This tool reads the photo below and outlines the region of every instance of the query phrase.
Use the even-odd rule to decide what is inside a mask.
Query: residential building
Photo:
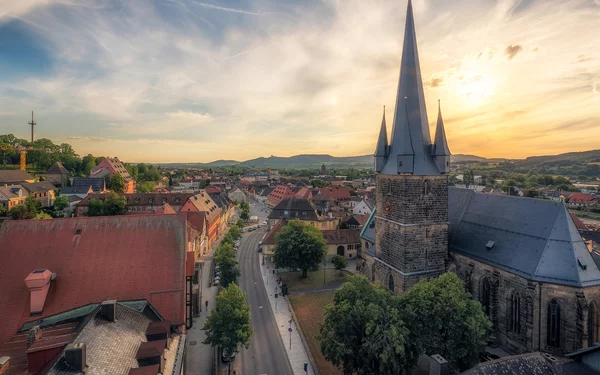
[[[292,198],[294,197],[294,193],[290,187],[286,185],[279,185],[267,196],[266,203],[269,208],[275,207],[280,202],[285,199]]]
[[[59,197],[60,196],[64,196],[68,197],[72,196],[76,196],[82,199],[86,197],[88,194],[92,194],[94,192],[91,186],[84,187],[82,186],[67,186],[69,187],[64,187],[60,189]]]
[[[336,255],[341,255],[347,258],[352,259],[356,258],[357,254],[361,246],[360,231],[355,229],[335,229],[333,230],[324,230],[322,232],[327,244],[327,259],[331,259]]]
[[[323,230],[329,230],[336,229],[339,224],[339,219],[331,217],[323,217],[318,214],[315,207],[306,199],[291,198],[282,200],[278,205],[273,208],[268,217],[269,228],[271,228],[281,219],[289,220],[298,219],[308,223],[318,229]]]
[[[83,188],[92,187],[93,192],[98,193],[104,193],[106,190],[106,181],[102,178],[86,178],[74,177],[72,183],[72,187]]]
[[[355,214],[348,218],[344,221],[346,225],[347,225],[349,229],[361,229],[365,225],[369,218],[370,214]]]
[[[294,198],[302,199],[306,199],[310,201],[311,201],[313,197],[311,189],[307,187],[300,187],[296,192],[294,196]]]
[[[200,190],[197,194],[190,197],[185,203],[180,210],[180,212],[205,212],[208,230],[208,247],[212,246],[218,239],[222,233],[221,222],[221,208],[216,204],[205,190]]]
[[[227,229],[228,224],[232,223],[233,219],[235,215],[235,206],[232,201],[228,198],[227,193],[219,191],[214,193],[209,193],[209,195],[214,202],[221,208],[220,233],[225,233]]]
[[[593,195],[576,192],[571,194],[567,201],[567,206],[572,207],[585,207],[591,205],[593,205],[596,201],[597,203],[597,198]]]
[[[25,182],[31,183],[35,182],[35,178],[25,171],[19,170],[0,170],[0,185],[12,185],[19,184]]]
[[[374,206],[374,202],[370,200],[366,199],[362,199],[352,210],[352,212],[356,215],[369,215],[373,212]]]
[[[135,180],[131,177],[121,161],[116,157],[112,158],[105,158],[95,167],[90,171],[90,177],[95,178],[99,178],[108,179],[112,178],[116,173],[122,176],[125,182],[124,193],[134,193],[136,188],[136,184]]]
[[[227,192],[229,199],[230,199],[234,202],[240,203],[242,202],[246,202],[248,199],[245,193],[237,186],[233,186],[232,189]]]
[[[342,202],[350,200],[353,196],[350,194],[351,188],[344,186],[336,186],[334,187],[327,187],[318,189],[318,194],[326,196],[330,198],[332,205],[340,204]]]
[[[28,195],[30,194],[39,201],[41,202],[43,208],[45,208],[53,206],[55,197],[55,191],[57,188],[52,184],[50,182],[42,181],[43,182],[25,183],[20,184],[26,191]]]
[[[313,201],[318,211],[319,212],[323,215],[329,212],[331,208],[332,204],[332,200],[329,196],[321,194],[320,195],[317,190],[317,195],[313,195]]]
[[[375,243],[359,253],[366,263],[359,268],[374,281],[396,294],[401,294],[421,280],[438,276],[445,272],[452,272],[462,279],[469,294],[481,303],[483,310],[492,323],[497,343],[511,353],[542,351],[560,355],[590,346],[600,340],[600,260],[598,254],[589,251],[563,202],[481,193],[472,190],[448,187],[450,154],[439,105],[435,136],[432,141],[425,107],[412,10],[409,2],[406,21],[401,68],[392,134],[389,141],[384,113],[374,156],[377,182],[375,210],[362,232],[364,239]]]
[[[266,203],[268,196],[276,189],[273,187],[266,187],[262,188],[257,188],[255,191],[255,199],[260,202],[262,203]]]
[[[179,181],[179,186],[184,189],[200,189],[201,184],[202,184],[207,180],[197,179],[183,179]]]
[[[153,321],[165,319],[175,331],[184,332],[192,326],[191,306],[186,309],[186,296],[190,294],[193,260],[190,267],[186,250],[188,240],[186,215],[141,215],[41,220],[5,221],[0,228],[3,256],[12,262],[0,262],[2,285],[0,289],[0,313],[2,320],[0,327],[0,356],[11,356],[8,374],[36,373],[59,356],[69,343],[87,343],[89,352],[88,366],[98,369],[98,373],[127,373],[107,366],[125,363],[134,368],[142,366],[134,360],[123,362],[123,356],[132,354],[131,350],[113,350],[128,341],[131,334],[140,341],[150,341],[142,335],[134,334],[135,329],[128,333],[112,322],[106,321],[103,328],[94,323],[100,306],[100,314],[115,312],[116,320],[129,325],[123,311],[138,311],[144,313],[133,318],[141,325],[150,326],[152,322],[138,320],[143,316]],[[109,299],[121,300],[115,308],[99,305]],[[95,346],[96,340],[108,340],[109,346],[105,348]],[[97,362],[99,353],[104,353],[104,362]]]
[[[0,205],[7,211],[8,211],[15,206],[24,203],[27,196],[27,191],[20,185],[0,185]]]
[[[321,231],[325,239],[327,246],[327,260],[331,260],[336,255],[342,255],[350,259],[356,258],[357,253],[360,249],[361,245],[360,233],[358,230],[348,229],[334,229],[332,230],[325,230]],[[262,241],[262,250],[265,256],[270,258],[273,254],[276,244],[276,238],[278,234],[289,221],[285,219],[280,219],[274,224],[272,228],[265,236]]]
[[[57,161],[46,171],[45,178],[46,181],[51,183],[57,187],[64,187],[68,185],[70,174],[68,170],[61,163]]]
[[[165,204],[169,204],[172,209],[176,212],[178,212],[188,199],[194,195],[193,193],[124,193],[119,195],[125,196],[126,200],[126,208],[128,214],[135,214],[154,213],[162,209]],[[101,194],[93,193],[88,195],[76,205],[77,216],[84,216],[87,211],[90,199],[97,199],[104,200],[107,194]]]
[[[186,212],[188,224],[191,230],[188,236],[191,239],[190,246],[187,251],[193,252],[196,260],[201,256],[207,254],[209,240],[206,216],[206,212],[193,212],[189,211]]]

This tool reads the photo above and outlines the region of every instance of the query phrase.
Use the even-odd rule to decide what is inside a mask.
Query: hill
[[[575,152],[571,152],[557,155],[539,156],[528,157],[518,163],[524,166],[549,165],[566,165],[579,164],[596,163],[600,162],[600,150],[589,150],[591,151]]]
[[[267,158],[263,157],[253,159],[240,163],[239,166],[247,167],[266,168],[319,168],[323,165],[333,168],[372,168],[374,160],[372,155],[368,155],[344,157],[336,157],[325,154],[304,154],[288,157],[283,157],[271,156]]]

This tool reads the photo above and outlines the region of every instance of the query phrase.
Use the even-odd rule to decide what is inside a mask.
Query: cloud
[[[96,149],[101,154],[125,155],[129,160],[208,160],[222,157],[244,159],[274,153],[286,156],[296,153],[326,153],[332,144],[343,145],[339,152],[349,155],[372,152],[379,127],[381,105],[394,106],[402,46],[404,3],[391,1],[373,3],[358,0],[291,2],[254,0],[230,7],[199,1],[135,2],[112,0],[85,1],[87,7],[71,6],[55,1],[0,1],[0,20],[4,10],[18,17],[52,57],[54,70],[44,75],[11,80],[0,76],[0,102],[14,114],[28,113],[34,106],[41,129],[50,137],[82,137],[70,139],[82,155]],[[536,154],[536,149],[516,141],[505,150],[507,135],[529,129],[552,129],[552,138],[543,149],[546,153],[570,134],[552,126],[571,122],[576,108],[579,116],[591,118],[598,103],[600,72],[591,62],[573,63],[581,56],[597,61],[600,57],[595,36],[600,34],[596,8],[558,0],[539,1],[522,8],[518,0],[502,0],[491,10],[486,2],[441,2],[438,7],[428,6],[426,1],[414,2],[422,77],[427,77],[425,91],[430,121],[436,117],[435,99],[442,99],[448,139],[454,152],[478,153],[489,156]],[[0,128],[18,133],[22,127],[17,117],[8,115],[0,119]],[[590,129],[590,138],[578,147],[592,147],[593,140],[600,136],[600,130]],[[541,46],[537,53],[526,53],[525,46]],[[482,133],[492,141],[481,146]],[[524,107],[535,108],[523,114],[516,113]],[[26,95],[13,95],[18,89]],[[519,65],[512,63],[518,54]]]
[[[523,48],[521,45],[510,45],[506,47],[505,51],[505,55],[508,56],[508,59],[511,60],[518,54],[521,52],[522,52]]]

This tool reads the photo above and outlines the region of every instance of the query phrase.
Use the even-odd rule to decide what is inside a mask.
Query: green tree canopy
[[[479,356],[492,338],[491,331],[492,325],[483,311],[480,303],[471,299],[469,294],[465,291],[463,282],[454,273],[446,273],[438,278],[422,281],[418,283],[401,296],[400,304],[406,326],[410,328],[410,341],[416,345],[419,353],[432,354],[440,354],[448,361],[455,370],[465,370],[478,362]]]
[[[242,235],[240,231],[240,228],[236,225],[233,226],[232,225],[228,233],[232,238],[235,241],[240,240]]]
[[[65,196],[58,196],[60,197],[56,197],[54,201],[54,206],[55,210],[63,210],[69,206],[69,202],[67,197]]]
[[[232,245],[228,243],[224,244],[222,243],[216,250],[214,259],[217,266],[218,266],[221,273],[221,284],[225,287],[232,283],[237,283],[238,279],[240,275],[240,271],[237,260],[235,257],[235,251]]]
[[[306,277],[309,269],[315,268],[325,259],[327,247],[323,234],[319,230],[297,219],[288,223],[277,236],[277,242],[274,251],[274,263],[279,267],[302,270],[302,277]]]
[[[126,210],[126,197],[113,192],[108,193],[103,201],[95,198],[90,199],[88,203],[88,209],[86,213],[87,216],[108,216],[121,215],[125,214]]]
[[[206,334],[206,338],[203,342],[203,344],[220,347],[228,353],[235,353],[240,345],[248,348],[250,344],[250,338],[252,334],[250,306],[246,302],[246,294],[234,283],[223,289],[216,299],[216,305],[206,320],[203,329]]]
[[[113,192],[122,193],[124,192],[125,187],[125,183],[124,179],[120,174],[116,173],[110,179],[110,188]]]
[[[407,345],[409,332],[402,321],[396,297],[392,296],[389,292],[378,285],[374,285],[365,276],[352,276],[349,281],[335,291],[333,303],[327,306],[325,310],[324,322],[320,327],[319,339],[321,344],[321,351],[327,360],[338,366],[342,366],[345,374],[369,375],[374,374],[390,375],[403,374],[413,366],[418,354]]]
[[[16,205],[9,210],[9,216],[14,220],[32,219],[41,212],[42,206],[41,202],[37,199],[30,193],[25,200],[23,204]]]
[[[341,255],[338,254],[333,257],[332,262],[335,268],[341,272],[341,270],[342,270],[348,266],[348,262],[346,258],[342,255]]]
[[[142,193],[149,193],[153,192],[156,188],[156,185],[152,182],[146,182],[138,184],[137,183],[136,188],[137,192]]]

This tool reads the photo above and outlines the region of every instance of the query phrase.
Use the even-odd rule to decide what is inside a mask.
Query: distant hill
[[[267,158],[263,157],[253,159],[240,163],[239,166],[249,167],[266,168],[320,168],[323,164],[332,168],[373,168],[374,159],[372,155],[368,155],[344,157],[336,157],[325,154],[303,154],[289,157],[283,157],[271,156]]]
[[[455,155],[451,155],[451,162],[460,162],[475,161],[484,162],[489,160],[484,157],[476,156],[477,155],[461,154],[457,154]]]
[[[557,155],[541,156],[536,156],[528,157],[518,163],[524,166],[531,166],[545,164],[554,164],[565,165],[585,163],[596,163],[600,162],[600,150],[589,150],[591,151],[575,152],[571,152]]]

